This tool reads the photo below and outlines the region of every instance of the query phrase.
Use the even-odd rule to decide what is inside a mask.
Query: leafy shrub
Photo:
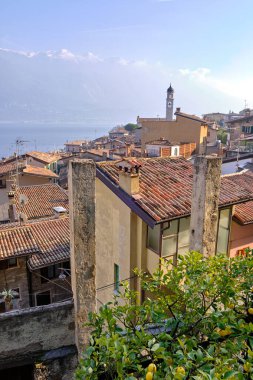
[[[89,346],[84,353],[76,373],[76,379],[118,379],[123,380],[146,379],[193,379],[197,380],[204,379],[253,379],[253,256],[250,251],[246,256],[229,259],[223,256],[205,258],[199,253],[193,252],[180,258],[176,267],[169,263],[162,263],[162,269],[158,269],[154,274],[138,273],[142,284],[142,289],[149,295],[142,304],[138,304],[138,293],[131,291],[125,283],[122,291],[114,297],[114,302],[101,307],[99,313],[91,314],[89,324],[92,330]],[[147,368],[150,363],[154,363],[158,371],[147,374]]]

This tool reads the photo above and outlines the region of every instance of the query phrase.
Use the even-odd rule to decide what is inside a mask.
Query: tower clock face
[[[171,107],[172,105],[172,103],[170,102],[168,102],[168,107]]]

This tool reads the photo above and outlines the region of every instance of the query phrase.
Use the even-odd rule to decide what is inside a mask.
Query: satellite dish
[[[19,200],[20,204],[24,206],[24,205],[28,203],[28,197],[26,195],[22,194],[19,195]]]

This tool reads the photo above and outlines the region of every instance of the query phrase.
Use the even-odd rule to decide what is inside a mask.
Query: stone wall
[[[43,306],[35,307],[23,310],[17,310],[2,314],[0,314],[0,369],[21,365],[34,363],[44,357],[50,352],[55,352],[53,359],[57,359],[57,350],[64,348],[72,348],[75,352],[74,312],[72,300],[65,302]]]
[[[19,288],[20,296],[17,307],[24,308],[29,307],[29,297],[28,282],[26,264],[26,257],[21,257],[17,259],[17,266],[15,267],[3,270],[0,270],[0,291],[7,289],[12,289]]]

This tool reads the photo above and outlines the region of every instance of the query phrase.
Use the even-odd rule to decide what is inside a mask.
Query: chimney
[[[105,151],[102,152],[102,157],[103,161],[106,161],[107,159],[107,152]]]
[[[64,207],[60,206],[56,206],[58,207],[53,207],[54,213],[55,218],[58,219],[62,218],[66,216],[67,211]]]
[[[181,112],[181,108],[179,107],[177,107],[176,110],[176,112]]]
[[[140,177],[139,170],[141,165],[136,161],[122,161],[117,164],[119,171],[119,185],[127,194],[131,196],[135,194],[139,193],[140,188],[139,185],[139,175]]]
[[[16,205],[14,201],[15,191],[10,191],[8,192],[9,206],[8,210],[9,218],[10,222],[15,222],[17,219],[17,214]]]
[[[127,143],[125,145],[125,157],[129,157],[130,155],[130,145],[131,144]]]
[[[190,251],[198,251],[207,257],[215,255],[216,247],[216,241],[218,222],[218,216],[219,214],[218,209],[220,188],[221,176],[221,157],[214,156],[196,156],[194,164],[194,170],[192,196],[191,214],[190,233]]]

